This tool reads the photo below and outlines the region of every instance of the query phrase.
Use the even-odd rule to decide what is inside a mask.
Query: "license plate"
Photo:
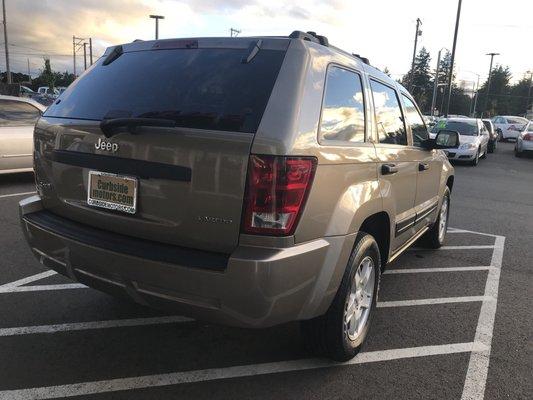
[[[115,210],[132,214],[136,212],[137,189],[138,183],[137,178],[96,171],[89,171],[88,188],[87,203],[92,206]]]

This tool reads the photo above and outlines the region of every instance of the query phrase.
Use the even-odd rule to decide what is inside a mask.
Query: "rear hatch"
[[[66,90],[56,102],[48,108],[35,128],[35,166],[37,186],[45,207],[55,214],[98,228],[144,239],[211,251],[230,253],[238,243],[248,160],[251,146],[283,61],[289,40],[241,38],[237,39],[203,39],[138,42],[109,49],[103,57]]]

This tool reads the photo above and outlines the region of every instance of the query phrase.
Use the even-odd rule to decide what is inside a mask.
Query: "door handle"
[[[427,163],[419,163],[419,171],[424,171],[429,169],[430,167],[431,166]]]
[[[381,168],[381,171],[382,175],[387,175],[394,174],[398,172],[398,167],[394,164],[383,164]]]

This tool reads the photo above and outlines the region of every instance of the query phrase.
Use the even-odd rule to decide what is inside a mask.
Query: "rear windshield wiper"
[[[119,128],[127,127],[131,134],[136,132],[133,128],[141,126],[166,127],[174,127],[176,124],[174,120],[168,119],[144,118],[114,118],[112,119],[105,119],[101,121],[100,126],[102,131],[106,137],[110,137],[117,133]]]

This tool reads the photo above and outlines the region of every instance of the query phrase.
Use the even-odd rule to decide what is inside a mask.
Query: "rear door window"
[[[94,120],[125,117],[173,119],[177,126],[192,128],[253,133],[257,130],[283,61],[285,51],[264,49],[259,51],[249,63],[242,63],[251,52],[246,49],[199,48],[195,49],[173,49],[126,52],[107,65],[102,65],[102,59],[63,93],[62,98],[47,109],[46,116]]]
[[[13,100],[0,100],[0,126],[15,126],[34,125],[41,114],[37,108],[25,102]]]
[[[322,112],[319,139],[321,143],[326,141],[330,142],[361,143],[365,141],[365,119],[364,102],[361,78],[359,74],[336,66],[330,66],[328,70],[326,82],[326,87]]]
[[[420,114],[417,108],[411,99],[404,95],[402,97],[404,102],[405,110],[406,123],[410,125],[413,137],[413,145],[420,147],[422,142],[423,141],[428,139],[429,137],[428,131],[423,118]]]
[[[375,109],[376,118],[379,142],[386,144],[407,145],[407,136],[402,113],[397,93],[394,89],[377,81],[371,80],[371,86]]]

